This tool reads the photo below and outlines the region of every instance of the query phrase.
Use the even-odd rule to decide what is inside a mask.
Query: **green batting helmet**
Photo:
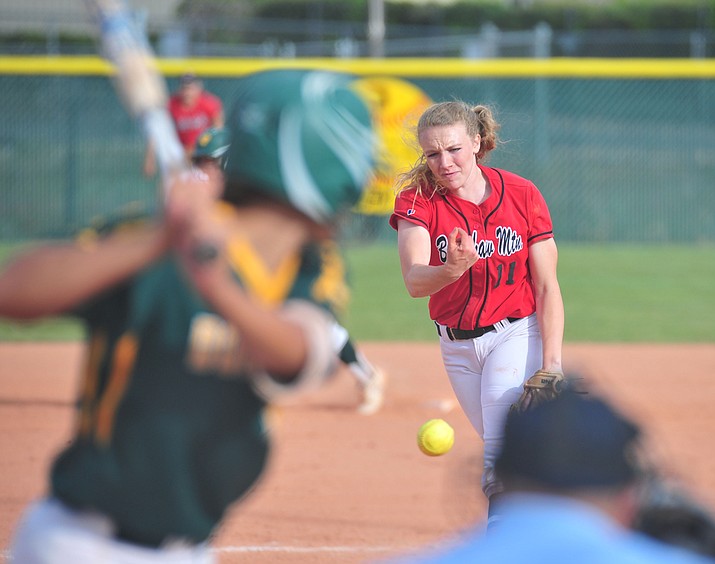
[[[304,70],[271,70],[248,75],[235,82],[235,102],[228,124],[232,139],[226,170],[227,182],[226,197],[248,190],[265,194],[287,203],[319,223],[329,222],[338,212],[358,201],[372,171],[376,141],[368,108],[356,92],[349,87],[353,77],[333,72]]]
[[[192,158],[193,159],[209,158],[223,161],[225,156],[228,151],[230,144],[230,138],[229,133],[226,129],[220,128],[208,128],[200,134],[197,140]]]

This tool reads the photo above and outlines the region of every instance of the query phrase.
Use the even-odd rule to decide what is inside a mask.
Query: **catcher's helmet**
[[[197,160],[207,158],[219,160],[223,166],[225,163],[225,157],[228,151],[230,144],[230,139],[228,131],[222,128],[208,128],[198,137],[192,157],[193,160]]]
[[[226,198],[230,200],[245,191],[259,192],[285,202],[319,223],[329,222],[340,210],[357,203],[372,170],[376,140],[368,107],[350,87],[351,77],[334,72],[301,70],[270,70],[246,76],[236,82],[234,107],[228,122],[232,140],[226,168]]]
[[[596,396],[584,396],[567,390],[556,397],[522,412],[515,410],[509,413],[505,424],[502,448],[495,462],[496,475],[505,482],[515,481],[528,482],[550,490],[610,487],[622,487],[635,481],[639,474],[637,451],[640,428],[633,422],[619,413],[605,400]]]

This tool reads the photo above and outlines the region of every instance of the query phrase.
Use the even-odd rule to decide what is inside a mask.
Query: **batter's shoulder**
[[[124,205],[115,211],[107,214],[94,217],[88,226],[80,230],[76,236],[79,237],[91,232],[98,237],[104,237],[121,229],[125,230],[145,225],[151,222],[155,218],[156,211],[139,201],[135,201]]]

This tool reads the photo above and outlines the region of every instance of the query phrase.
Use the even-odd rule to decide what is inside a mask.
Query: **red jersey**
[[[445,263],[449,235],[455,227],[461,227],[472,235],[479,257],[476,263],[457,280],[429,297],[430,317],[442,325],[467,330],[491,325],[507,317],[523,318],[535,312],[535,300],[527,261],[529,244],[553,237],[553,226],[544,198],[532,182],[507,171],[479,165],[480,169],[487,175],[492,191],[488,198],[478,205],[448,193],[418,194],[415,188],[401,191],[395,199],[394,211],[389,220],[391,226],[396,229],[399,218],[427,228],[432,244],[430,264],[437,266]]]
[[[180,98],[177,93],[171,96],[168,105],[168,109],[173,119],[180,142],[186,149],[193,149],[198,137],[204,130],[213,125],[215,120],[222,113],[222,101],[213,94],[203,91],[194,106],[190,107],[183,106]]]

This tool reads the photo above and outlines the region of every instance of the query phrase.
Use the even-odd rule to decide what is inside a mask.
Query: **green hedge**
[[[444,5],[403,1],[385,1],[385,11],[387,23],[397,25],[435,25],[459,28],[473,28],[483,22],[492,22],[504,31],[531,28],[539,22],[546,22],[556,29],[629,29],[633,30],[654,29],[691,29],[712,27],[715,22],[715,12],[711,3],[700,0],[616,0],[609,2],[590,3],[579,0],[568,0],[528,3],[524,6],[513,6],[511,2],[492,0],[465,0]],[[338,2],[323,0],[257,0],[253,3],[254,15],[259,17],[295,19],[312,19],[317,18],[326,20],[362,22],[366,20],[368,3],[364,0],[342,0]],[[200,2],[191,0],[191,12],[195,11]]]

